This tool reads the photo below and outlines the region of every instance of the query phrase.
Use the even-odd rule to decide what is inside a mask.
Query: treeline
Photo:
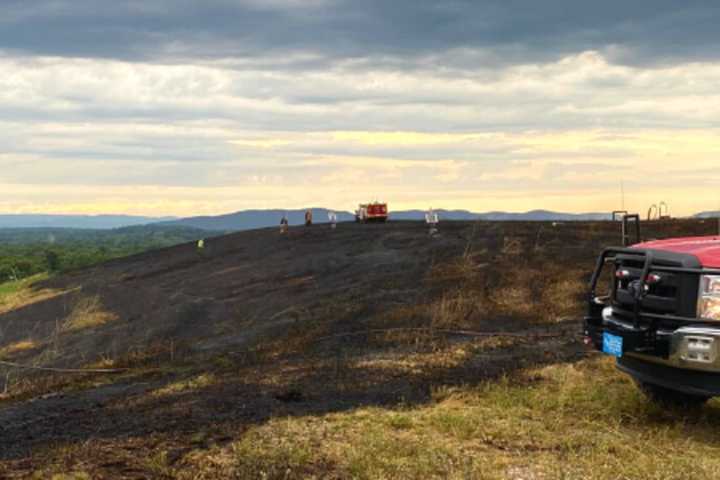
[[[58,273],[90,266],[104,261],[145,251],[197,240],[208,235],[208,231],[187,227],[147,225],[108,230],[62,229],[0,229],[0,283],[17,280],[43,272]]]

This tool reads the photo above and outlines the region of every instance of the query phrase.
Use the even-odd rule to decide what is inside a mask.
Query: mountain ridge
[[[246,210],[215,216],[207,216],[189,217],[161,223],[165,225],[179,225],[211,230],[237,231],[278,226],[283,215],[287,215],[290,225],[300,225],[304,223],[304,216],[306,209],[283,210],[278,209],[259,210]],[[572,221],[611,220],[611,213],[583,213],[577,214],[557,212],[545,210],[534,210],[519,213],[499,212],[476,213],[465,210],[454,210],[438,209],[434,211],[440,216],[441,220],[474,220],[497,221]],[[314,223],[328,223],[328,212],[335,211],[340,222],[354,221],[354,214],[346,211],[336,211],[323,208],[312,208]],[[426,211],[422,210],[401,210],[390,212],[390,219],[404,221],[424,221]]]
[[[169,216],[159,217],[105,214],[95,215],[74,215],[52,214],[0,214],[0,228],[68,228],[91,229],[112,229],[175,220],[178,218]]]
[[[290,225],[300,225],[304,223],[304,215],[307,209],[250,209],[219,215],[180,217],[165,216],[161,217],[122,215],[0,214],[0,228],[64,228],[87,229],[112,229],[144,225],[171,225],[192,227],[212,231],[237,231],[278,226],[283,215],[287,215]],[[435,209],[441,220],[519,221],[604,221],[613,219],[611,214],[599,212],[573,213],[560,212],[543,209],[536,209],[525,212],[506,212],[502,211],[474,212],[462,209]],[[314,223],[328,223],[328,212],[335,212],[339,222],[354,221],[354,214],[347,211],[315,207],[312,209]],[[390,211],[391,220],[423,221],[426,211],[417,209]],[[720,211],[704,211],[691,216],[695,218],[707,218],[720,217]]]

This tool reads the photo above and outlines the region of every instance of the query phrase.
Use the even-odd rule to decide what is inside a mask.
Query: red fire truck
[[[371,222],[386,222],[388,219],[388,207],[386,203],[372,202],[374,203],[360,204],[355,213],[356,222],[364,223]]]

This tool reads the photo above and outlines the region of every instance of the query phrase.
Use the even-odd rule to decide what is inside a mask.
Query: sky
[[[357,203],[380,199],[395,209],[437,207],[478,211],[548,209],[567,212],[644,211],[651,205],[665,200],[674,216],[720,209],[720,3],[709,1],[648,0],[589,2],[562,0],[3,0],[0,38],[0,213],[114,213],[185,216],[225,213],[250,208],[299,208],[318,206],[351,210]]]

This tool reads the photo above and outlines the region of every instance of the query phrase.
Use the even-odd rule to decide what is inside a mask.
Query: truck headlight
[[[698,315],[701,319],[717,321],[720,321],[720,276],[708,275],[703,275],[700,280],[700,284],[698,308]]]

